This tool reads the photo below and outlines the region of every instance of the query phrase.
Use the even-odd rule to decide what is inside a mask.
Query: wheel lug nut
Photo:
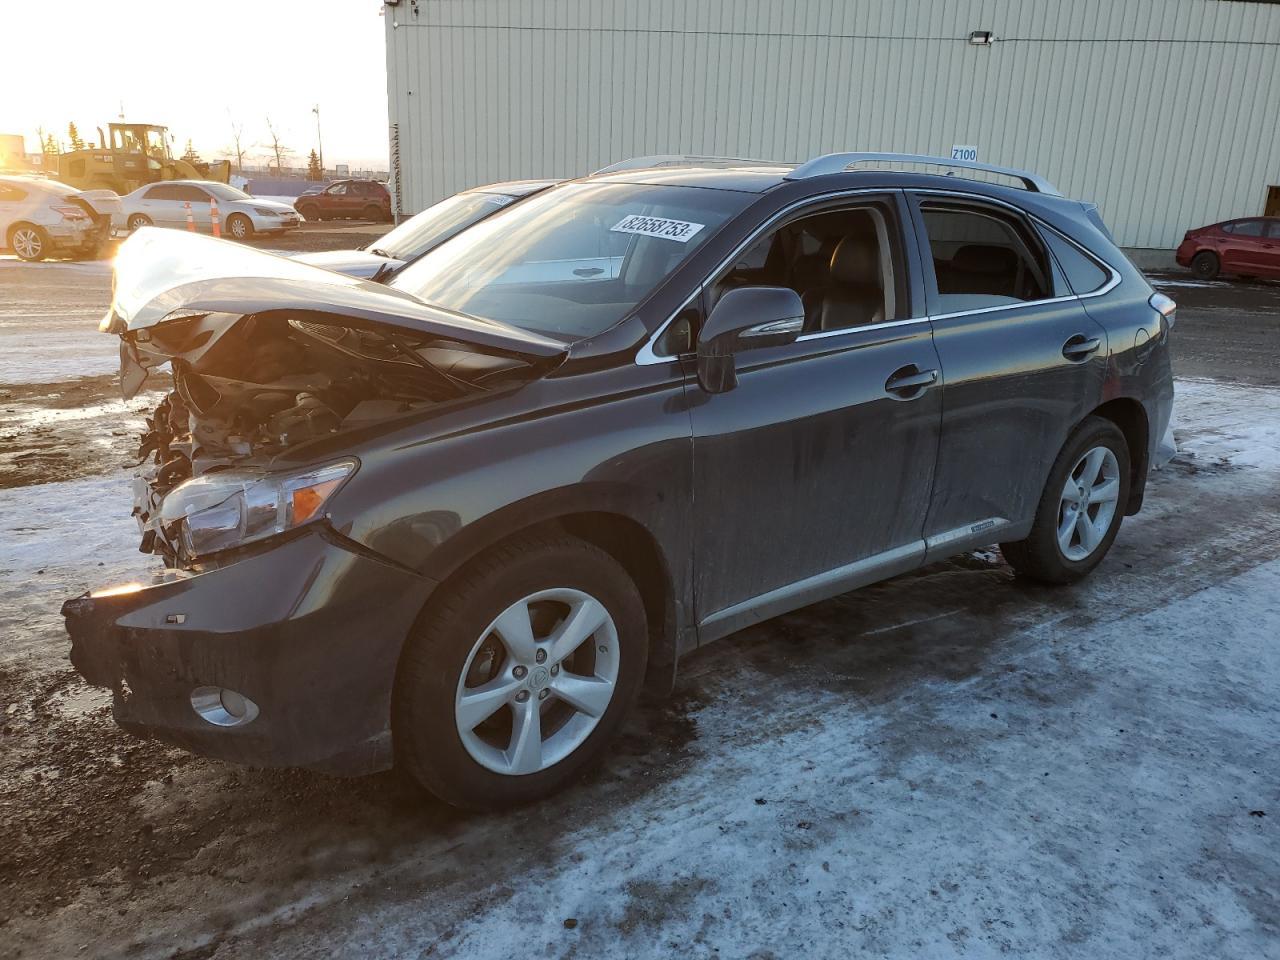
[[[537,663],[542,664],[547,658],[547,652],[543,649],[538,649],[535,654],[535,659]]]
[[[599,645],[598,649],[600,653],[608,653],[608,648],[604,645]]]
[[[559,672],[559,665],[553,665],[550,670],[551,676],[557,676]]]
[[[543,688],[539,693],[539,700],[545,700],[549,693],[549,689]]]
[[[522,690],[517,693],[515,698],[517,702],[523,703],[529,700],[530,695],[528,690]]]
[[[523,679],[527,674],[527,668],[522,665],[516,665],[513,670],[513,676],[517,679]]]

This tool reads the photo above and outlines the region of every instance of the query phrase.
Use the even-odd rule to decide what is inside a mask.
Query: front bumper
[[[327,528],[318,527],[204,572],[174,575],[172,580],[129,593],[67,600],[62,610],[72,643],[71,662],[88,683],[113,689],[113,713],[118,725],[140,736],[153,737],[203,755],[258,766],[302,766],[345,775],[368,773],[391,766],[390,711],[395,669],[403,643],[435,583],[355,548]],[[190,699],[196,687],[232,689],[258,704],[258,716],[240,726],[220,727],[198,715]]]
[[[284,231],[298,228],[302,219],[297,215],[282,217],[265,217],[254,214],[251,218],[256,232],[267,233]]]

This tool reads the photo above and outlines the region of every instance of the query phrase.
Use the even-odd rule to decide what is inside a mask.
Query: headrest
[[[1016,271],[1018,263],[1017,254],[1009,248],[995,245],[970,244],[958,248],[951,260],[952,268],[966,273],[988,275],[1011,273]]]
[[[880,284],[877,244],[873,240],[858,236],[845,236],[838,243],[832,253],[830,264],[830,272],[831,280],[838,283],[853,284]]]

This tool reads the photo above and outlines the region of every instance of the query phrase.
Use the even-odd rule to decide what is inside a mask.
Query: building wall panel
[[[388,89],[392,124],[399,124],[403,207],[409,213],[468,186],[509,178],[576,176],[630,155],[684,153],[800,160],[835,150],[883,150],[948,155],[954,143],[977,144],[983,161],[1037,170],[1070,195],[1098,202],[1118,239],[1128,247],[1172,247],[1189,226],[1261,212],[1268,184],[1280,184],[1280,5],[1222,0],[883,0],[523,0],[422,0],[387,8]],[[998,39],[990,48],[967,43],[971,30],[992,30]]]

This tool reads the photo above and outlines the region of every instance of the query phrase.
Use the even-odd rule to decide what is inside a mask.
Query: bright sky
[[[243,126],[242,143],[255,160],[268,155],[267,115],[300,166],[317,141],[313,105],[319,104],[326,167],[338,163],[386,169],[388,153],[386,83],[382,4],[376,0],[221,0],[211,3],[117,0],[4,0],[0,26],[0,133],[25,134],[28,151],[38,151],[37,128],[42,126],[65,142],[68,122],[75,121],[83,140],[96,140],[96,127],[118,119],[122,101],[127,121],[168,125],[181,154],[189,137],[205,160],[230,155],[232,120]]]

